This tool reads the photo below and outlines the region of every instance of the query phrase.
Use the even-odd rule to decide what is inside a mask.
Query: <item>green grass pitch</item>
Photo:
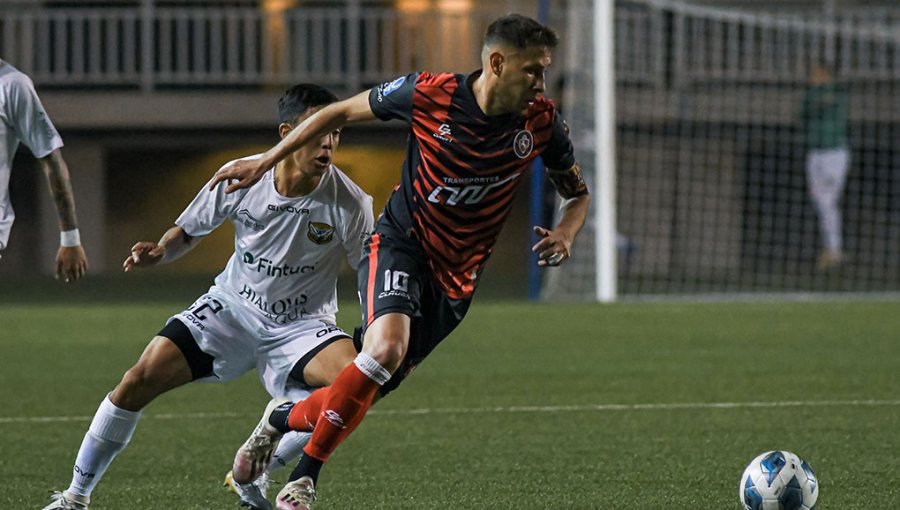
[[[746,463],[763,450],[788,449],[809,460],[822,484],[818,510],[900,509],[900,315],[894,302],[760,303],[629,303],[610,305],[544,305],[476,301],[463,325],[390,397],[376,406],[355,434],[339,448],[321,475],[318,509],[667,509],[738,510],[738,479]],[[6,305],[0,308],[0,509],[41,509],[50,490],[67,486],[75,454],[95,408],[167,318],[186,303],[53,305]],[[219,485],[235,450],[254,425],[267,399],[254,374],[225,385],[192,385],[163,396],[148,407],[130,446],[116,460],[94,494],[92,510],[236,508],[236,499]],[[354,304],[345,303],[341,324],[351,328],[357,315]]]

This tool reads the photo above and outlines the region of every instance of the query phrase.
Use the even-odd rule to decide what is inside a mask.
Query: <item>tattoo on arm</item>
[[[39,161],[46,176],[52,197],[58,213],[60,230],[65,231],[77,228],[77,221],[74,196],[67,167],[58,149]]]

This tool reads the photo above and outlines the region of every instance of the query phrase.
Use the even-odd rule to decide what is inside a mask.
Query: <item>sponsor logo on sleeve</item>
[[[377,95],[376,99],[378,102],[382,102],[384,98],[401,87],[404,83],[407,77],[403,76],[389,82],[387,82],[379,86],[377,90]]]

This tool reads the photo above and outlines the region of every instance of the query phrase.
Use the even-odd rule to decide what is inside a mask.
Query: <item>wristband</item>
[[[60,245],[63,247],[76,247],[81,245],[80,236],[79,230],[76,228],[71,230],[63,231],[60,234]]]

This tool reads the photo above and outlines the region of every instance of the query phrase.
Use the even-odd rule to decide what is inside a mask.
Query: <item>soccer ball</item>
[[[739,487],[739,496],[745,510],[813,510],[818,496],[818,484],[816,476],[808,463],[793,453],[786,451],[770,451],[757,456],[744,470]]]

